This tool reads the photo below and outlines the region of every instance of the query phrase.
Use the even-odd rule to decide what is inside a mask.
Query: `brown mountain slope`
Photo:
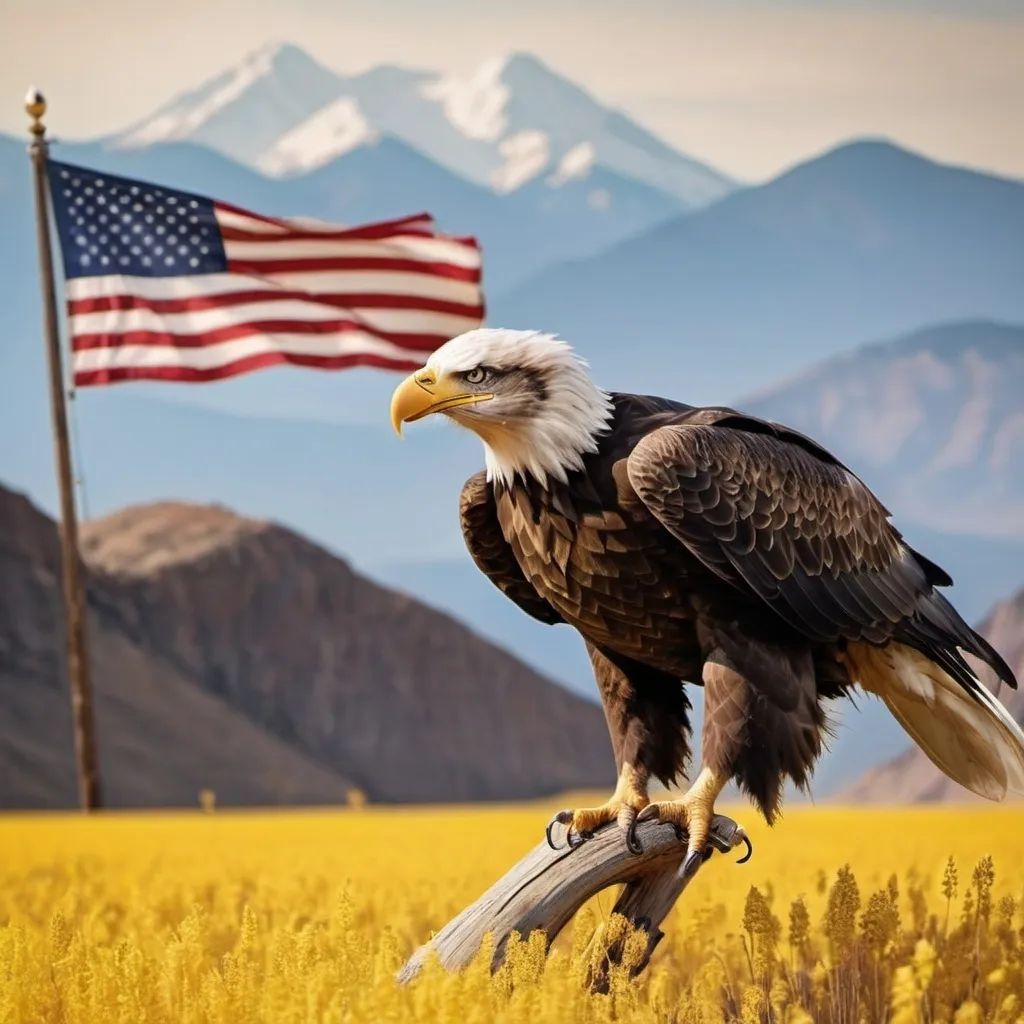
[[[90,566],[90,622],[102,774],[112,804],[193,804],[202,785],[216,789],[220,803],[341,802],[353,781],[377,801],[511,799],[611,781],[614,765],[601,709],[557,687],[442,614],[361,578],[340,560],[284,529],[218,509],[169,503],[127,510],[83,527],[83,553]],[[0,806],[65,806],[74,801],[69,712],[64,671],[55,526],[24,499],[0,488]]]
[[[940,772],[919,749],[913,747],[900,756],[870,771],[836,797],[840,801],[898,803],[979,799]],[[1014,596],[997,604],[978,629],[1008,662],[1022,688],[1014,692],[1004,686],[997,691],[1000,699],[1018,722],[1024,723],[1024,589]],[[980,676],[990,689],[995,689],[997,681],[989,668],[974,661]]]
[[[85,527],[82,548],[89,562],[106,575],[107,613],[145,649],[261,725],[358,784],[374,799],[386,801],[509,799],[614,781],[614,764],[601,708],[556,686],[444,614],[359,576],[343,561],[286,529],[216,508],[166,503],[127,509]]]
[[[89,631],[105,802],[113,806],[196,805],[201,788],[213,788],[220,802],[237,805],[344,801],[349,784],[338,775],[249,721],[215,697],[201,691],[175,669],[140,649],[95,607],[104,581],[91,581]],[[0,807],[53,808],[76,804],[70,705],[66,688],[57,540],[54,524],[21,496],[0,488]]]

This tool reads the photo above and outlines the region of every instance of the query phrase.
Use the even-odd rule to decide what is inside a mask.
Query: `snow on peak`
[[[532,130],[517,133],[502,140],[499,147],[499,151],[504,160],[503,164],[491,172],[490,179],[493,189],[499,193],[505,193],[513,191],[538,175],[550,162],[550,149],[548,136],[543,132]]]
[[[510,93],[501,77],[507,62],[507,57],[495,57],[483,63],[471,77],[444,76],[420,86],[420,92],[424,98],[440,102],[450,123],[466,137],[486,141],[497,141],[504,133],[507,126],[505,111]]]
[[[583,141],[569,149],[562,157],[555,172],[548,177],[547,182],[549,186],[557,188],[574,179],[585,179],[589,174],[595,162],[596,152],[593,143],[587,141]]]
[[[270,45],[248,54],[235,69],[215,82],[206,96],[197,103],[181,107],[175,106],[143,123],[122,138],[119,143],[126,148],[144,147],[159,142],[167,142],[185,138],[225,107],[239,98],[254,82],[272,73],[276,56],[281,49],[280,45]]]
[[[337,157],[375,139],[377,135],[372,129],[355,98],[343,96],[322,108],[276,141],[272,147],[259,156],[257,163],[258,168],[272,177],[311,171]]]
[[[684,207],[703,205],[732,187],[722,176],[675,152],[622,115],[612,113],[587,92],[528,53],[513,52],[488,59],[474,70],[448,73],[383,66],[353,76],[325,68],[297,45],[274,42],[248,54],[239,64],[173,100],[117,137],[117,148],[140,148],[159,143],[186,140],[210,147],[236,161],[275,177],[312,170],[381,135],[399,138],[435,162],[481,186],[506,194],[537,178],[553,189],[584,183],[581,193],[594,187],[594,169],[599,166],[681,198]],[[618,193],[610,185],[589,200],[597,210]]]

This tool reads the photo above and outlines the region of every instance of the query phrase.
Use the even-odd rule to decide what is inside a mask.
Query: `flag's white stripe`
[[[352,230],[360,230],[374,225],[347,225],[341,222],[329,222],[321,219],[299,215],[279,219],[284,221],[293,228],[306,231],[318,231],[334,233],[339,231]],[[421,230],[433,230],[434,222],[428,214],[403,219],[397,218],[379,223],[400,224],[405,228],[414,227]]]
[[[321,336],[299,335],[284,333],[249,337],[197,348],[181,348],[170,346],[139,346],[129,345],[80,351],[71,354],[74,373],[86,373],[109,369],[177,367],[206,370],[228,365],[251,356],[274,352],[321,357],[367,354],[400,361],[415,361],[421,358],[417,353],[367,334],[351,332],[343,334]],[[421,361],[427,361],[425,352]]]
[[[359,319],[371,328],[387,332],[436,334],[451,337],[478,326],[477,319],[430,311],[398,309],[363,309],[356,316],[349,310],[299,301],[284,300],[273,302],[250,303],[175,313],[157,313],[148,309],[116,310],[76,314],[69,317],[71,335],[125,333],[135,331],[167,332],[173,334],[200,334],[240,324],[262,321],[328,321],[348,319]]]
[[[472,283],[403,272],[348,271],[344,272],[314,272],[263,277],[226,273],[164,278],[116,275],[70,279],[67,283],[67,296],[71,300],[104,297],[136,295],[148,299],[178,299],[213,296],[240,291],[267,290],[305,290],[314,295],[384,294],[437,299],[473,306],[481,302],[481,286]]]
[[[220,225],[250,231],[263,233],[269,235],[288,233],[288,228],[284,227],[215,206],[215,218]]]
[[[314,294],[337,295],[373,293],[438,299],[473,306],[479,305],[482,300],[480,284],[424,274],[416,274],[397,271],[304,271],[268,274],[260,278],[290,290],[300,289]]]
[[[356,258],[360,257],[414,260],[443,263],[463,268],[478,269],[482,263],[480,250],[441,239],[410,236],[392,236],[387,241],[308,239],[268,242],[226,240],[225,245],[226,256],[232,260],[278,260],[312,258]]]

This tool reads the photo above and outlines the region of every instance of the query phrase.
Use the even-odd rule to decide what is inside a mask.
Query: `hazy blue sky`
[[[69,138],[114,131],[145,115],[176,92],[199,83],[269,40],[295,41],[333,69],[352,72],[383,62],[397,62],[457,73],[469,71],[488,56],[512,49],[530,50],[608,103],[621,107],[680,148],[741,177],[757,180],[853,135],[887,135],[938,158],[1024,176],[1024,0],[878,0],[872,3],[825,0],[779,3],[768,0],[629,0],[518,0],[503,4],[445,0],[161,0],[50,0],[0,0],[0,130],[18,132],[25,123],[20,100],[30,83],[45,89],[51,104],[51,127]]]

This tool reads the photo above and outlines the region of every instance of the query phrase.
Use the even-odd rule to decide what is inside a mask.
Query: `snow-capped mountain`
[[[126,148],[146,147],[155,143],[190,141],[205,145],[246,164],[255,165],[263,154],[291,131],[337,99],[340,95],[341,79],[312,60],[300,49],[288,45],[262,49],[249,55],[238,65],[202,85],[175,98],[148,118],[130,128],[118,137],[117,144]],[[323,162],[331,159],[325,148]]]
[[[502,194],[537,180],[554,189],[571,180],[585,180],[598,166],[676,197],[686,207],[701,207],[732,190],[734,184],[719,172],[671,148],[624,115],[602,105],[587,92],[526,53],[487,60],[469,77],[443,76],[430,71],[383,66],[350,77],[326,69],[297,47],[286,44],[257,50],[233,69],[174,100],[116,138],[116,146],[131,147],[186,140],[201,143],[274,177],[306,173],[384,135],[395,136],[457,174]]]

